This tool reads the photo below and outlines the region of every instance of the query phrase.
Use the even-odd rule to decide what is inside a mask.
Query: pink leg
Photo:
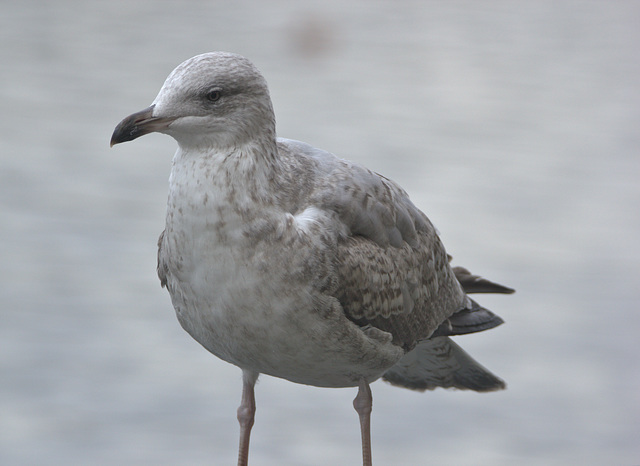
[[[370,415],[372,411],[372,394],[368,383],[363,378],[360,382],[358,393],[353,403],[354,407],[358,414],[360,421],[362,442],[363,462],[363,466],[372,466],[370,431]]]
[[[254,422],[254,418],[256,407],[254,393],[254,386],[259,374],[254,372],[243,370],[243,387],[241,403],[237,411],[237,416],[240,426],[240,438],[238,460],[238,466],[247,466],[248,461],[250,434]]]

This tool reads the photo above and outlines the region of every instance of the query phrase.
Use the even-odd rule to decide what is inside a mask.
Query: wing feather
[[[279,139],[281,154],[296,160],[295,166],[308,165],[307,172],[292,174],[284,185],[297,186],[299,204],[290,206],[292,213],[311,206],[325,214],[333,224],[330,230],[342,232],[337,239],[333,283],[337,284],[331,291],[341,304],[347,317],[364,328],[370,326],[391,334],[394,343],[409,351],[420,341],[428,338],[437,330],[442,334],[462,333],[461,329],[480,328],[479,319],[470,317],[468,312],[448,320],[456,312],[467,309],[469,302],[465,295],[458,278],[467,284],[479,282],[475,276],[468,276],[460,270],[457,278],[435,228],[426,216],[413,204],[404,190],[394,182],[357,164],[340,159],[329,153],[297,141]]]
[[[334,212],[349,234],[338,242],[338,252],[336,256],[336,271],[339,285],[336,294],[347,316],[360,325],[370,325],[392,334],[394,342],[409,351],[419,341],[429,337],[448,317],[464,306],[464,294],[449,264],[448,257],[436,230],[426,217],[410,200],[406,192],[392,181],[360,166],[340,161],[324,179],[317,198],[322,209]]]

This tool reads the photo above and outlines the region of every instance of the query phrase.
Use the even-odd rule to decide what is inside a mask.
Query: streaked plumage
[[[242,435],[239,464],[246,464],[249,431],[253,421],[253,385],[259,372],[301,383],[326,387],[360,386],[357,408],[362,420],[368,423],[367,384],[381,377],[394,384],[421,390],[441,386],[487,391],[501,388],[505,385],[461,350],[447,336],[492,328],[503,321],[467,297],[465,292],[513,292],[459,268],[453,268],[433,225],[396,183],[363,167],[298,141],[276,138],[274,116],[265,79],[249,61],[237,55],[218,52],[200,55],[184,62],[170,74],[152,106],[127,118],[115,129],[111,145],[155,131],[172,135],[179,143],[171,171],[166,227],[159,241],[158,272],[162,285],[168,287],[180,324],[211,353],[243,369],[245,383],[240,415]]]

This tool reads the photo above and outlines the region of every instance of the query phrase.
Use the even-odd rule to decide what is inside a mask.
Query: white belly
[[[242,368],[310,385],[339,387],[358,385],[362,378],[371,381],[379,377],[403,355],[403,350],[391,344],[391,336],[382,332],[363,331],[346,318],[340,304],[330,293],[336,242],[341,225],[320,225],[331,219],[312,209],[295,216],[281,210],[273,203],[260,202],[256,172],[232,179],[220,161],[189,157],[179,151],[175,158],[171,176],[166,228],[163,236],[159,258],[176,313],[183,328],[213,354]]]
[[[404,355],[402,350],[390,343],[390,335],[368,335],[346,318],[337,300],[321,293],[313,286],[317,279],[308,277],[315,272],[304,264],[313,263],[300,248],[285,241],[269,243],[269,247],[253,243],[222,244],[213,232],[198,235],[185,247],[184,237],[168,230],[163,242],[163,249],[173,257],[180,257],[180,261],[168,262],[167,286],[180,323],[188,333],[214,355],[239,367],[309,385],[335,387],[356,386],[362,378],[373,382]]]

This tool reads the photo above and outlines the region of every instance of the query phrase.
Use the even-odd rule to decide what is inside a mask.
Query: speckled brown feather
[[[340,236],[334,256],[336,286],[332,291],[341,304],[347,317],[363,327],[369,325],[393,335],[393,343],[409,351],[421,340],[428,338],[447,318],[465,307],[464,294],[449,264],[449,258],[435,228],[424,214],[411,202],[407,193],[394,182],[372,171],[353,163],[339,159],[328,153],[296,141],[280,140],[279,151],[283,161],[290,161],[292,166],[302,167],[313,165],[313,178],[306,178],[303,171],[295,178],[288,177],[282,187],[295,186],[297,196],[290,196],[333,213],[346,229],[344,235]],[[289,158],[295,153],[295,160]]]
[[[435,232],[417,234],[417,245],[414,249],[407,244],[400,248],[389,246],[385,248],[363,237],[351,237],[339,247],[339,261],[338,270],[340,285],[338,297],[348,317],[360,325],[371,325],[392,334],[394,343],[409,351],[421,340],[428,338],[440,324],[459,309],[464,298],[461,289],[448,264],[444,250]]]

